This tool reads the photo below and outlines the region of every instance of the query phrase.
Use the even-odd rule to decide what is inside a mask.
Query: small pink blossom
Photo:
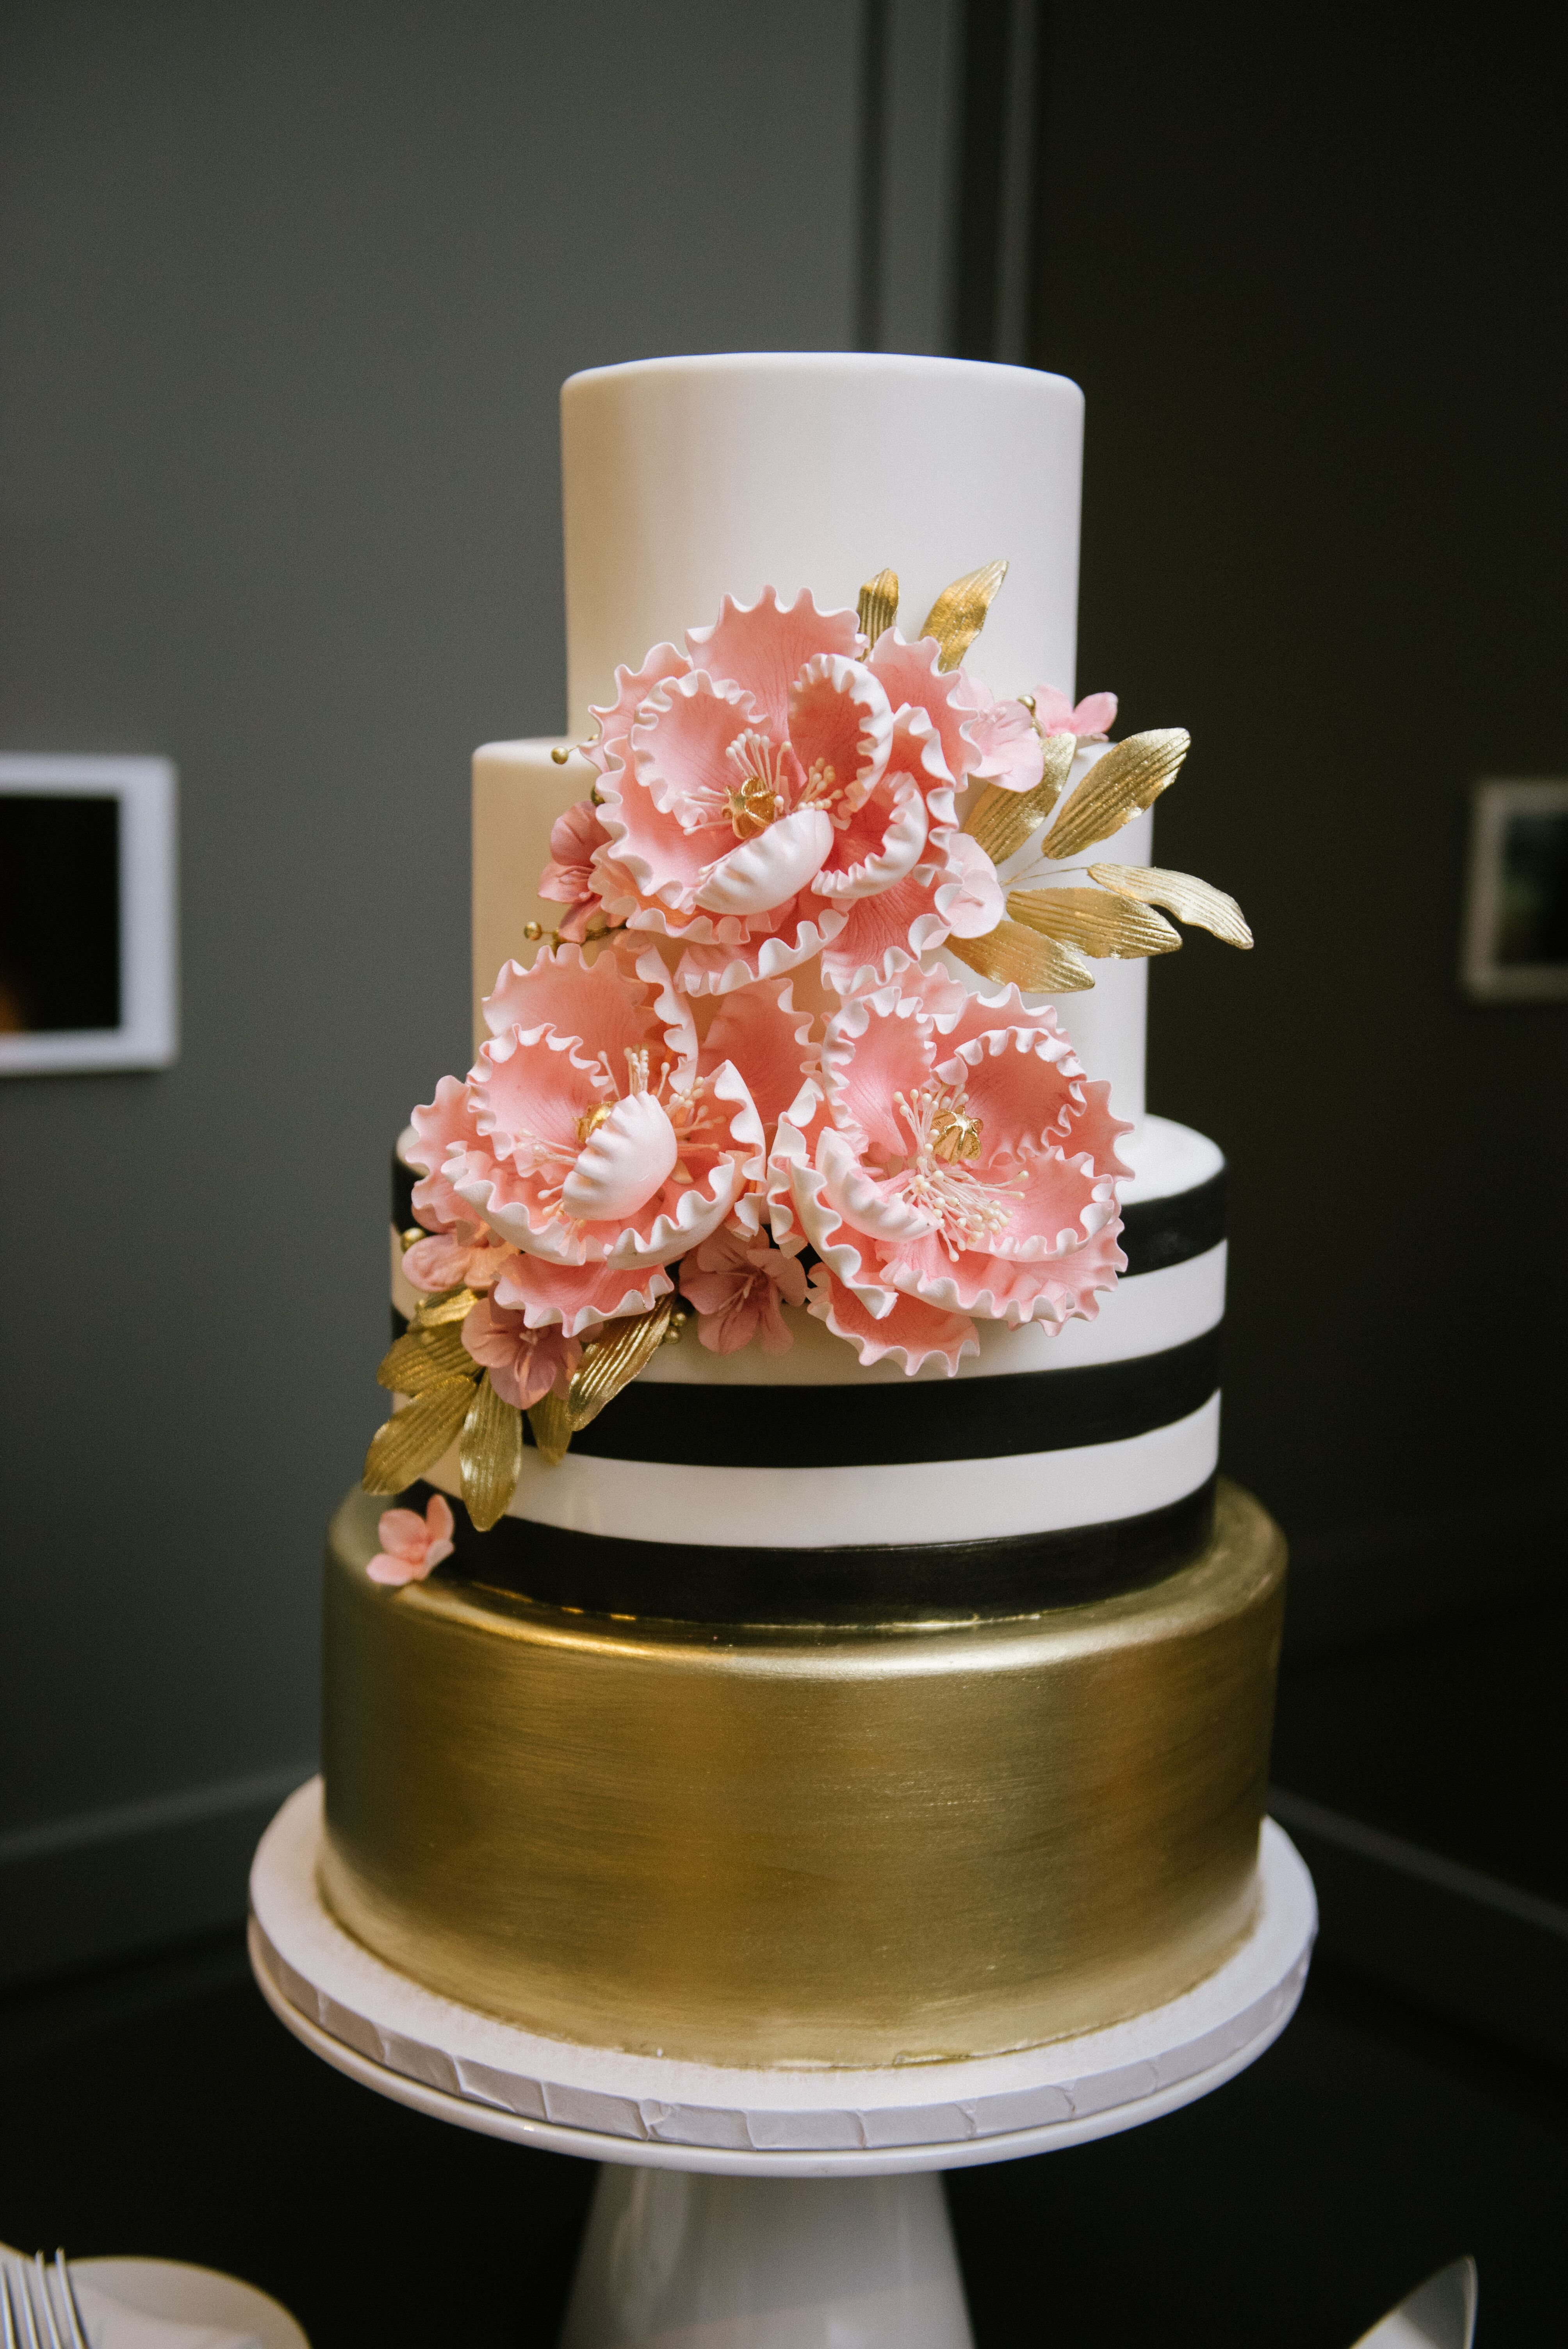
[[[462,1222],[449,1233],[438,1233],[415,1243],[402,1257],[402,1269],[414,1288],[434,1295],[464,1286],[479,1290],[491,1288],[512,1261],[515,1252],[511,1247],[473,1222]]]
[[[551,835],[551,861],[545,865],[539,885],[539,895],[548,901],[567,905],[571,909],[559,925],[560,937],[573,942],[582,942],[593,917],[601,912],[601,901],[593,869],[594,855],[608,844],[608,837],[592,799],[573,802],[554,823]]]
[[[736,1351],[755,1339],[764,1352],[777,1354],[789,1350],[794,1340],[779,1312],[780,1304],[803,1305],[807,1292],[806,1274],[797,1257],[733,1227],[727,1227],[704,1243],[682,1267],[682,1293],[698,1314],[698,1337],[703,1345],[719,1355]]]
[[[471,1357],[488,1370],[492,1386],[502,1401],[520,1409],[529,1409],[554,1388],[564,1395],[583,1350],[579,1340],[566,1337],[559,1325],[531,1330],[523,1313],[497,1306],[491,1299],[482,1299],[470,1309],[462,1325],[462,1343]]]
[[[967,834],[954,832],[947,840],[944,875],[935,891],[934,904],[949,933],[959,937],[975,937],[988,935],[1003,918],[1006,902],[993,863],[980,844]]]
[[[431,1495],[423,1516],[412,1509],[394,1508],[382,1513],[378,1524],[379,1551],[369,1560],[366,1570],[370,1578],[382,1585],[397,1586],[426,1578],[433,1568],[453,1553],[454,1521],[450,1506],[440,1493]]]
[[[1089,695],[1074,706],[1067,694],[1053,687],[1042,686],[1034,694],[1035,716],[1041,731],[1047,735],[1069,731],[1081,740],[1096,742],[1105,740],[1117,717],[1118,698],[1114,693],[1103,692]]]

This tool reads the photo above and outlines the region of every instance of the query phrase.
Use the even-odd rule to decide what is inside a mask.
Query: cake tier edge
[[[994,2054],[1105,2026],[1181,1994],[1222,1963],[1253,1920],[1285,1564],[1283,1538],[1255,1500],[1222,1483],[1212,1540],[1200,1560],[1151,1588],[1005,1624],[810,1635],[634,1623],[569,1614],[471,1584],[439,1580],[388,1591],[367,1581],[377,1505],[355,1495],[333,1522],[326,1589],[325,1900],[374,1953],[443,1995],[554,2037],[726,2064],[875,2065]]]

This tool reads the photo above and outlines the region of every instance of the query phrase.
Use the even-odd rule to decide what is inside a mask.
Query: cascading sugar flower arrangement
[[[1079,858],[1153,802],[1178,773],[1189,738],[1172,730],[1108,743],[1115,697],[995,698],[961,664],[1006,572],[998,562],[946,589],[913,641],[899,633],[894,574],[869,582],[855,612],[763,594],[617,674],[588,756],[598,783],[555,823],[541,893],[566,910],[529,968],[509,961],[484,1008],[490,1035],[473,1068],[414,1112],[418,1226],[402,1267],[421,1301],[377,1372],[399,1403],[369,1447],[366,1489],[400,1494],[457,1444],[465,1508],[481,1531],[506,1512],[531,1442],[549,1462],[695,1318],[696,1341],[717,1352],[791,1345],[789,1311],[809,1311],[868,1364],[890,1356],[909,1373],[976,1351],[978,1319],[1059,1327],[1093,1315],[1120,1270],[1119,1119],[1042,997],[1093,986],[1090,958],[1152,956],[1181,943],[1167,914],[1242,947],[1252,941],[1235,902],[1189,875]],[[421,1572],[446,1540],[393,1512],[384,1577]]]

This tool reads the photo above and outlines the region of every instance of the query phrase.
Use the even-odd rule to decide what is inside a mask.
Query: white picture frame
[[[1564,842],[1568,845],[1568,780],[1503,779],[1480,781],[1473,791],[1460,968],[1461,985],[1473,1000],[1491,1004],[1568,1000],[1568,959],[1523,959],[1510,940],[1511,893],[1519,886],[1519,850],[1523,819],[1539,839],[1542,823],[1563,826]]]
[[[0,753],[0,793],[46,797],[112,797],[119,802],[119,1021],[112,1028],[0,1032],[0,1076],[164,1068],[178,1056],[177,783],[173,764],[160,757]]]

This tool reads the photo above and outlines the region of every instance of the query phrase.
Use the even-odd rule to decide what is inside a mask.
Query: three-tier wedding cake
[[[573,377],[562,392],[570,735],[481,749],[473,784],[475,1064],[416,1112],[394,1164],[392,1413],[332,1531],[326,1593],[325,1899],[372,1951],[449,1996],[549,2035],[719,2064],[863,2065],[1003,2051],[1102,2025],[1175,1997],[1218,1966],[1252,1924],[1284,1572],[1280,1537],[1255,1502],[1216,1478],[1225,1174],[1213,1143],[1143,1109],[1147,958],[1181,944],[1175,919],[1250,945],[1239,908],[1213,886],[1151,864],[1151,807],[1188,750],[1176,728],[1112,741],[1114,698],[1073,698],[1083,398],[1065,379],[1012,367],[863,354],[655,360]]]

